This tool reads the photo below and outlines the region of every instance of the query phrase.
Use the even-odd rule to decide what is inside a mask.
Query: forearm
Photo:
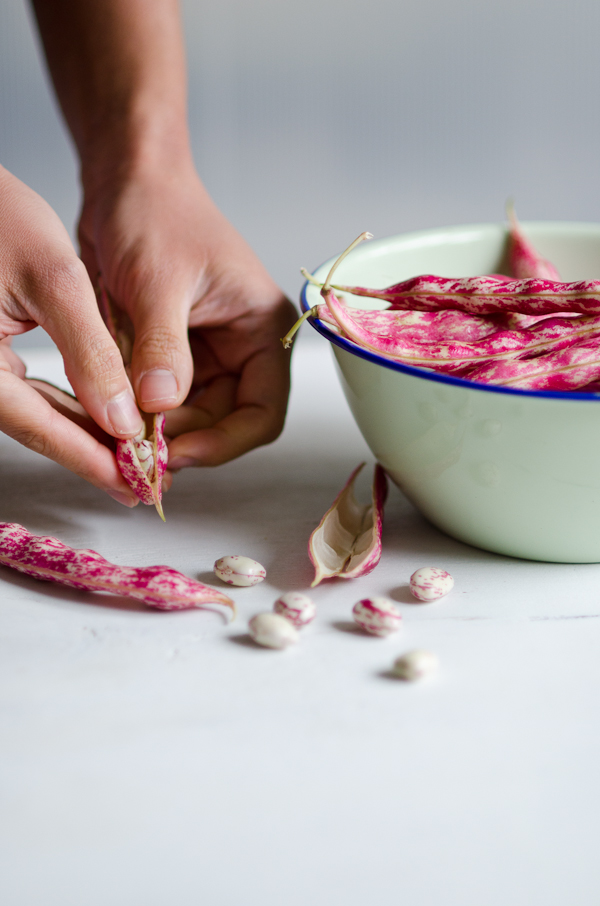
[[[32,0],[50,71],[64,115],[79,152],[84,186],[102,179],[109,173],[114,178],[116,165],[125,170],[148,165],[152,167],[188,161],[190,157],[187,126],[185,61],[178,0]]]

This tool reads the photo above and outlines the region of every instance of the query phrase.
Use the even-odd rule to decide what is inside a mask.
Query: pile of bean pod
[[[319,286],[324,301],[302,317],[315,317],[352,342],[389,359],[476,382],[523,389],[595,392],[600,390],[600,280],[563,283],[553,265],[541,257],[522,232],[512,211],[510,215],[508,260],[510,276],[498,274],[457,279],[431,275],[416,276],[381,290],[331,283],[335,268],[358,243],[372,236],[363,232],[337,260],[322,286],[303,269],[306,278]],[[341,293],[373,298],[389,304],[386,310],[368,311],[347,306]],[[283,341],[288,347],[295,329]]]

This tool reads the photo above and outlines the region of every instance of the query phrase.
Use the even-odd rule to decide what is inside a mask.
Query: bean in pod
[[[248,557],[239,555],[228,555],[217,560],[214,565],[214,571],[217,577],[227,584],[242,587],[248,587],[258,584],[266,578],[266,570],[260,563]]]

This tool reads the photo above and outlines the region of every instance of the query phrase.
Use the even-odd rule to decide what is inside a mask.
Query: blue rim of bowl
[[[575,391],[553,391],[527,390],[484,384],[434,372],[394,361],[362,347],[334,332],[320,318],[308,317],[308,321],[315,330],[336,346],[358,357],[380,365],[388,369],[423,379],[465,388],[471,390],[512,395],[523,397],[536,397],[546,399],[558,399],[574,401],[591,401],[600,402],[600,393],[586,393]],[[307,289],[310,285],[307,280],[302,287],[300,298],[302,314],[310,309],[306,296]]]

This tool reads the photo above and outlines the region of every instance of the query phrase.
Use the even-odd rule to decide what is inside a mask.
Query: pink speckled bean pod
[[[39,579],[93,592],[107,592],[140,600],[147,605],[162,610],[179,610],[211,604],[221,604],[235,610],[234,602],[225,594],[195,581],[167,566],[133,567],[122,567],[111,563],[94,551],[73,549],[54,538],[33,535],[22,526],[14,523],[0,523],[0,564]]]
[[[383,509],[388,490],[386,473],[379,464],[375,465],[371,503],[363,506],[358,504],[354,495],[354,483],[364,463],[354,470],[346,484],[309,538],[308,553],[315,570],[315,574],[311,587],[318,585],[323,579],[336,577],[348,579],[366,575],[374,569],[381,558],[382,546],[381,539],[383,519]]]
[[[434,311],[441,309],[451,309],[479,315],[514,312],[532,315],[541,315],[562,312],[595,315],[600,314],[600,281],[582,281],[566,283],[552,280],[532,278],[504,282],[495,277],[481,276],[462,278],[449,278],[432,275],[420,275],[384,289],[373,289],[335,284],[330,287],[336,290],[379,299],[391,303],[391,308],[401,310]]]
[[[164,520],[162,505],[162,479],[166,470],[168,461],[168,449],[163,436],[165,420],[164,413],[158,413],[151,416],[146,416],[146,420],[152,420],[152,430],[148,437],[145,423],[141,432],[132,439],[117,441],[117,463],[122,475],[137,495],[141,502],[147,505],[155,505],[160,517]]]
[[[512,275],[518,279],[529,278],[537,278],[560,281],[560,275],[552,263],[543,258],[523,233],[518,222],[513,204],[509,203],[507,210],[509,222],[509,268]]]
[[[545,319],[529,328],[517,330],[499,330],[473,343],[461,342],[444,343],[416,341],[406,336],[402,322],[396,323],[396,311],[367,312],[349,308],[338,300],[330,289],[327,293],[327,308],[343,334],[361,346],[393,359],[411,364],[433,368],[437,371],[453,373],[480,362],[540,355],[600,337],[600,317],[590,318],[585,317]],[[321,305],[320,314],[325,315],[324,311]]]
[[[579,344],[566,349],[551,352],[531,359],[515,360],[508,362],[489,362],[468,370],[462,376],[474,382],[495,384],[502,386],[534,390],[574,391],[579,390],[600,379],[600,348],[596,340]]]

